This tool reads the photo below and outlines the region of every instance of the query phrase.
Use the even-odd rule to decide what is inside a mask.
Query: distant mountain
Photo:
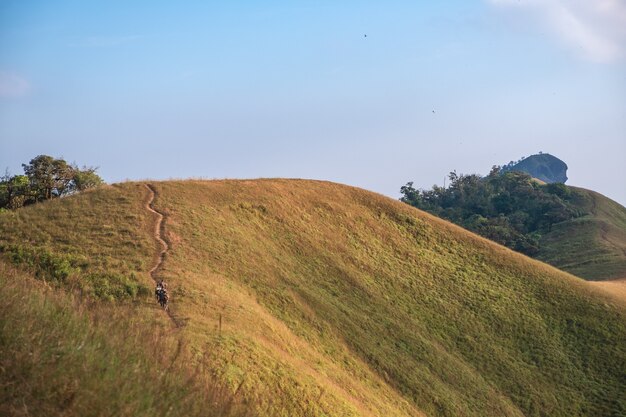
[[[417,190],[409,183],[401,188],[402,201],[457,224],[484,237],[588,280],[605,280],[626,277],[626,208],[604,196],[595,192],[558,183],[545,184],[532,178],[531,174],[514,170],[503,172],[496,166],[488,176],[450,174],[450,182],[447,188],[435,186],[432,190]],[[539,159],[532,157],[511,166],[519,165],[531,160],[527,165]],[[544,154],[535,156],[547,160],[554,157]]]
[[[565,162],[554,156],[546,153],[539,153],[520,160],[516,162],[511,162],[501,168],[501,172],[524,172],[538,179],[547,183],[565,183],[568,179],[566,174],[568,167]]]

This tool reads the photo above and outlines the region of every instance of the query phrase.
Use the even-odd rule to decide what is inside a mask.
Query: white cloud
[[[545,25],[568,46],[586,59],[597,62],[613,62],[626,59],[626,0],[488,0],[492,5],[531,15]]]
[[[26,95],[30,91],[31,87],[30,83],[25,79],[15,73],[7,72],[0,71],[0,97],[5,97],[9,98],[20,97]]]

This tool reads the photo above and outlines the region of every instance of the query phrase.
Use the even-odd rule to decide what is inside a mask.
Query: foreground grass
[[[573,187],[575,191],[575,204],[584,212],[590,214],[573,220],[560,223],[554,226],[552,231],[543,237],[537,258],[541,260],[580,277],[591,280],[602,280],[626,277],[626,208],[602,195],[592,191]]]
[[[623,305],[599,292],[586,282],[508,250],[401,203],[360,189],[325,182],[288,180],[259,180],[255,181],[182,181],[155,183],[158,194],[154,205],[166,214],[167,238],[171,245],[162,273],[172,289],[172,313],[186,326],[179,331],[190,348],[193,363],[204,363],[203,374],[212,375],[255,405],[261,415],[308,416],[419,416],[621,416],[626,411],[626,313]],[[59,256],[69,252],[83,263],[58,285],[80,286],[81,274],[120,274],[139,283],[149,280],[146,272],[157,247],[151,236],[151,220],[143,205],[147,192],[142,184],[127,183],[0,216],[0,242],[5,248],[5,258],[24,266],[11,248],[27,241],[30,248]],[[143,315],[153,314],[153,307],[138,294],[133,298]]]
[[[179,339],[168,334],[165,327],[159,331],[149,326],[148,320],[135,317],[136,309],[130,306],[113,309],[109,306],[93,306],[89,308],[66,293],[51,290],[26,275],[0,263],[0,286],[3,290],[0,306],[0,415],[15,416],[99,416],[104,415],[127,416],[220,416],[245,414],[240,404],[234,404],[231,392],[218,388],[214,382],[187,363],[185,350]]]

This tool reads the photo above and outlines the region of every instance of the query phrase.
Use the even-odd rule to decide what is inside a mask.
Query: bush
[[[137,282],[135,274],[128,276],[115,273],[92,273],[84,277],[89,286],[88,292],[98,298],[111,301],[127,299],[133,299],[139,296],[144,296],[149,294],[149,289]]]
[[[65,285],[79,288],[86,295],[107,301],[116,301],[135,298],[148,295],[150,291],[146,286],[139,283],[134,272],[128,275],[106,272],[84,274],[80,267],[83,263],[81,258],[68,255],[59,255],[51,252],[44,248],[32,248],[19,245],[0,245],[0,250],[13,264],[30,268],[38,279],[48,281],[60,285]]]

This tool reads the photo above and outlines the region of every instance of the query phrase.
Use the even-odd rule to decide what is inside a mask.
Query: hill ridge
[[[160,274],[173,286],[177,316],[187,324],[180,331],[208,372],[257,404],[260,415],[377,415],[402,416],[420,413],[436,416],[518,416],[545,413],[555,416],[610,415],[626,408],[621,370],[626,362],[626,307],[578,278],[521,255],[445,221],[378,194],[336,183],[280,179],[252,181],[177,181],[151,182],[157,192],[156,208],[167,215],[167,236],[171,246]],[[154,259],[154,215],[145,209],[146,189],[145,183],[126,183],[0,216],[0,248],[11,248],[22,242],[87,259],[76,280],[101,269],[134,276],[138,282],[153,281],[148,273]],[[74,218],[81,219],[68,237],[67,231]],[[224,319],[221,333],[217,325],[220,314]],[[3,249],[7,257],[14,249]]]

